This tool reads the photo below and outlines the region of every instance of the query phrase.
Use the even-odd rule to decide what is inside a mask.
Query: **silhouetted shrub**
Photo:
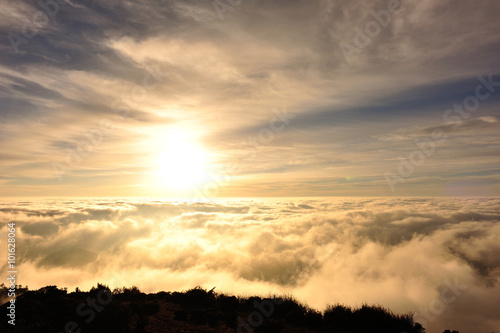
[[[258,297],[238,298],[208,291],[198,287],[182,292],[144,294],[136,287],[115,289],[112,294],[108,287],[102,284],[98,284],[88,292],[81,291],[68,294],[55,286],[47,286],[35,291],[28,291],[18,297],[16,303],[19,314],[16,324],[16,332],[64,332],[66,323],[74,322],[82,332],[120,332],[124,333],[177,331],[192,332],[225,332],[238,326],[260,317],[258,325],[248,326],[256,333],[300,332],[385,333],[423,333],[421,324],[414,323],[412,314],[396,314],[382,307],[364,305],[356,309],[352,309],[344,305],[329,306],[322,314],[296,301],[290,296],[279,298],[264,298]],[[84,317],[75,311],[83,304],[85,310],[94,309],[92,316],[88,310]],[[11,327],[4,321],[0,323],[0,331],[10,332]],[[0,307],[0,311],[6,312],[6,303]],[[447,330],[443,333],[459,333]],[[101,294],[109,292],[109,297]],[[246,328],[239,331],[250,331]]]
[[[234,296],[232,296],[218,295],[217,300],[217,302],[219,306],[222,311],[235,311],[239,308],[239,303],[238,299]]]
[[[215,304],[215,296],[213,292],[209,292],[198,286],[189,290],[178,296],[179,300],[179,304],[186,308],[206,308]]]
[[[51,285],[49,286],[43,287],[38,290],[39,291],[34,292],[39,295],[42,294],[48,296],[59,296],[67,294],[67,290],[63,289],[58,289],[57,286],[53,285]]]
[[[188,315],[187,311],[183,310],[176,310],[174,313],[174,320],[185,321],[189,320],[188,319]]]
[[[321,313],[317,311],[309,309],[305,312],[304,319],[304,326],[315,329],[319,328],[321,326],[323,317]]]
[[[190,318],[192,322],[198,325],[203,325],[207,323],[207,316],[205,311],[203,310],[192,310],[190,313]]]
[[[258,333],[258,332],[267,333],[278,333],[284,330],[286,325],[282,322],[272,321],[273,320],[269,321],[265,321],[262,326],[255,330]]]
[[[325,324],[332,328],[339,329],[345,328],[351,325],[352,319],[353,317],[351,308],[340,304],[333,306],[328,306],[324,313]]]
[[[90,297],[95,298],[97,297],[97,295],[103,292],[108,293],[106,294],[111,295],[112,293],[108,286],[103,284],[98,283],[96,287],[92,287],[90,291],[89,290]]]
[[[153,302],[149,302],[143,303],[131,302],[130,306],[133,312],[137,313],[137,314],[145,316],[146,315],[154,315],[159,309],[160,308],[158,304]]]

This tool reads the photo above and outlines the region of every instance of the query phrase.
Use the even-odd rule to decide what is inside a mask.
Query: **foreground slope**
[[[19,332],[274,332],[320,332],[385,333],[418,333],[423,331],[420,325],[414,322],[411,314],[398,315],[378,306],[364,306],[354,309],[341,305],[330,306],[322,313],[313,310],[288,297],[257,297],[239,298],[205,290],[199,287],[183,292],[161,292],[154,294],[144,294],[134,287],[111,290],[103,285],[99,284],[88,292],[77,291],[70,293],[55,286],[48,286],[35,291],[28,291],[17,298],[15,328],[3,319],[0,327],[2,332],[12,331]],[[7,303],[1,306],[3,313],[8,313]]]

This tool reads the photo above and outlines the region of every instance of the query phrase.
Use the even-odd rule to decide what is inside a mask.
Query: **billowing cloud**
[[[381,304],[399,312],[414,311],[416,318],[431,332],[440,332],[447,328],[459,329],[463,333],[498,331],[497,301],[500,294],[500,202],[497,198],[455,199],[376,199],[309,199],[225,200],[203,203],[157,200],[86,199],[19,201],[5,201],[0,208],[1,222],[15,222],[17,226],[17,243],[19,283],[35,288],[51,284],[73,288],[88,288],[98,282],[108,283],[113,287],[136,285],[143,291],[180,290],[200,285],[229,293],[242,294],[290,293],[311,306],[319,309],[336,302],[359,306],[364,302]],[[0,233],[6,236],[7,230],[4,223]]]

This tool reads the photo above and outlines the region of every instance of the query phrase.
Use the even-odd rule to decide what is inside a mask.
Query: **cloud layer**
[[[335,302],[358,305],[364,302],[380,304],[401,312],[414,311],[416,319],[432,332],[440,332],[447,328],[468,332],[491,332],[500,328],[497,312],[497,302],[500,295],[500,202],[497,198],[469,199],[366,199],[315,199],[229,200],[207,203],[195,203],[153,200],[97,199],[18,201],[4,201],[0,207],[1,233],[6,238],[7,230],[4,222],[17,222],[17,247],[20,283],[35,288],[51,284],[60,286],[88,288],[98,282],[108,283],[113,287],[136,285],[143,291],[180,290],[200,285],[226,292],[240,294],[290,293],[310,306],[320,309]]]

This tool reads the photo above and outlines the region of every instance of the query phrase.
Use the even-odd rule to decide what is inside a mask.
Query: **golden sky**
[[[499,2],[449,1],[264,1],[244,0],[223,10],[209,1],[88,1],[42,5],[24,2],[0,3],[5,18],[0,24],[2,39],[0,46],[0,195],[7,196],[157,196],[190,198],[284,196],[420,196],[499,195],[499,61],[500,24],[496,14],[500,9]]]

